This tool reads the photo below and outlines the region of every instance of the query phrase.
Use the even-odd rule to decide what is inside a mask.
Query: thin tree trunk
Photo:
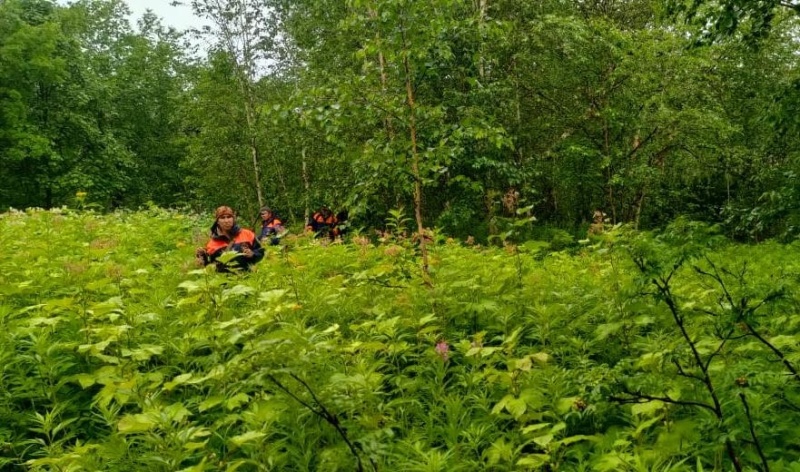
[[[236,67],[238,84],[242,95],[246,114],[248,142],[252,159],[256,191],[259,208],[264,206],[264,200],[261,188],[261,180],[259,160],[259,153],[257,143],[257,136],[255,128],[258,121],[254,109],[254,99],[251,87],[251,81],[255,68],[253,56],[249,46],[251,42],[247,30],[243,32],[244,36],[242,40],[243,47],[241,60],[239,59],[235,45],[236,41],[227,23],[218,17],[214,19],[221,31],[229,53]],[[246,23],[246,12],[242,8],[239,13],[242,24]],[[215,4],[218,11],[226,11],[220,0],[216,0]]]
[[[618,220],[614,193],[613,188],[613,166],[610,154],[610,140],[608,122],[605,118],[603,121],[604,143],[604,153],[608,161],[607,174],[606,178],[607,180],[606,184],[608,189],[607,191],[610,207],[612,224],[616,224]]]
[[[637,201],[635,209],[634,222],[634,229],[638,229],[639,227],[641,214],[644,200],[645,200],[646,192],[644,188],[640,192]]]
[[[382,51],[378,51],[378,56],[382,89],[385,96],[388,88],[387,84],[386,62]],[[395,133],[393,123],[391,118],[388,114],[384,119],[384,125],[386,129],[388,137],[390,141],[394,139]]]
[[[245,105],[249,138],[249,143],[252,159],[257,198],[259,208],[264,207],[264,200],[261,185],[261,180],[259,160],[259,154],[256,135],[255,126],[256,121],[248,93],[245,89],[247,88],[243,82],[246,78],[242,77],[240,84],[243,94],[245,94]]]
[[[378,62],[382,93],[386,96],[388,88],[388,79],[386,71],[386,62],[385,57],[380,47],[381,43],[380,29],[376,28],[375,39],[379,46],[378,51]],[[394,139],[395,134],[393,124],[390,116],[387,114],[383,120],[387,135],[390,141]],[[378,20],[378,11],[373,8],[369,8],[369,16],[374,20]]]
[[[483,32],[488,4],[488,0],[479,0],[479,31],[483,37]],[[483,51],[483,42],[481,38],[481,43],[480,47],[478,64],[479,66],[479,76],[482,81],[485,77],[485,61]]]
[[[380,28],[376,26],[375,40],[378,45],[378,50],[377,54],[381,86],[381,90],[384,100],[388,95],[388,75],[386,71],[387,67],[387,63],[382,48],[382,39],[380,33]],[[391,115],[387,112],[383,118],[383,122],[387,137],[390,143],[394,141],[396,133]],[[400,194],[393,186],[392,188],[394,195],[396,208],[400,208],[402,204],[402,199]],[[377,20],[379,16],[377,9],[369,7],[369,15],[373,20]]]
[[[285,199],[286,209],[290,211],[290,215],[293,220],[293,213],[291,210],[291,199],[286,180],[284,176],[282,167],[277,159],[273,159],[273,163],[275,167],[275,173],[276,175]]]
[[[304,146],[301,151],[301,155],[302,175],[304,187],[304,221],[308,220],[310,216],[310,206],[309,202],[310,198],[310,185],[308,173],[307,168],[306,151],[306,147]]]
[[[261,180],[259,166],[259,159],[258,150],[257,146],[255,142],[256,140],[255,136],[251,136],[250,143],[251,152],[253,164],[257,199],[259,208],[264,207],[264,200],[262,191],[261,186]]]
[[[417,140],[416,107],[409,63],[407,46],[404,39],[404,48],[403,63],[405,75],[405,84],[406,88],[407,102],[409,109],[409,128],[411,144],[412,160],[412,171],[414,178],[414,195],[415,217],[416,218],[420,249],[422,257],[422,262],[423,278],[426,283],[430,283],[429,278],[429,262],[427,244],[424,229],[422,213],[422,187],[420,167],[420,158]]]

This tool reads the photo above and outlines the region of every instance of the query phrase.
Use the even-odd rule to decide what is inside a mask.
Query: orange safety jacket
[[[320,232],[327,230],[329,237],[334,238],[340,234],[340,230],[337,226],[338,224],[338,220],[336,216],[332,214],[326,218],[319,212],[314,212],[306,226],[306,231]]]
[[[259,239],[262,239],[272,234],[277,233],[283,230],[283,225],[281,220],[275,217],[272,217],[266,221],[262,221],[262,227]]]
[[[241,255],[231,262],[243,269],[247,269],[253,264],[261,260],[264,255],[263,249],[252,231],[235,225],[230,232],[234,235],[232,239],[225,235],[218,234],[216,222],[212,227],[210,240],[206,243],[204,261],[206,265],[214,261],[226,250],[230,250],[236,252],[242,252],[243,246],[249,246],[253,253],[252,258],[246,258]],[[222,270],[219,264],[218,265],[218,270]]]
[[[270,245],[278,245],[280,242],[280,236],[284,231],[284,227],[281,220],[273,216],[266,220],[262,220],[262,227],[258,239],[266,244],[268,240]]]

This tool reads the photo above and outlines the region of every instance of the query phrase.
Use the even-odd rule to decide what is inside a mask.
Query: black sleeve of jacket
[[[251,250],[252,250],[253,254],[252,258],[250,259],[250,263],[254,264],[258,262],[263,259],[264,255],[264,250],[257,237],[254,238]]]

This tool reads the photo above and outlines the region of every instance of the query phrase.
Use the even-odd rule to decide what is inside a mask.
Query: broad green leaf
[[[121,351],[123,357],[129,357],[135,361],[148,361],[151,357],[163,354],[164,347],[157,345],[141,345],[137,348],[132,350],[124,348]]]
[[[223,290],[222,295],[222,300],[225,301],[235,297],[242,297],[246,296],[255,292],[255,289],[247,285],[238,284],[231,288]]]
[[[206,440],[207,441],[197,442],[191,442],[191,441],[184,444],[183,447],[185,450],[192,451],[202,449],[206,447],[208,441]]]
[[[229,439],[230,442],[239,447],[246,443],[256,441],[266,436],[266,433],[255,431],[250,431],[233,437]]]
[[[548,448],[546,447],[553,441],[554,437],[552,434],[544,434],[546,435],[539,436],[534,438],[533,441],[540,446],[544,448]]]
[[[417,324],[421,327],[426,325],[429,323],[436,321],[439,318],[434,314],[429,314],[420,318]]]
[[[175,377],[170,381],[165,383],[163,387],[165,391],[171,391],[176,387],[188,383],[192,379],[193,375],[192,373],[185,373],[179,375]]]
[[[339,324],[333,324],[333,325],[327,328],[323,331],[322,330],[321,334],[330,334],[338,331],[340,327]]]
[[[798,347],[798,337],[793,335],[780,335],[771,337],[769,340],[772,345],[779,349],[792,348]]]
[[[530,355],[530,358],[541,364],[545,364],[549,361],[550,357],[550,355],[546,353],[542,352],[538,352],[540,353],[535,353]]]
[[[225,403],[227,409],[232,410],[236,409],[247,403],[251,399],[248,395],[244,393],[239,393],[228,399]]]
[[[527,408],[526,402],[520,398],[511,398],[506,402],[505,407],[508,412],[516,419],[519,419],[525,412]]]
[[[201,288],[200,284],[194,281],[189,280],[179,283],[177,288],[181,288],[183,289],[190,293],[195,292],[200,290]]]
[[[273,305],[277,304],[280,299],[283,298],[287,291],[283,289],[276,289],[265,292],[261,292],[259,295],[259,302],[265,305]]]
[[[551,458],[549,454],[528,454],[523,457],[517,461],[516,465],[521,467],[540,468],[544,466],[549,463]]]
[[[155,428],[158,423],[152,414],[146,414],[138,414],[126,415],[120,419],[117,425],[119,432],[125,434],[137,433],[149,431]]]
[[[567,446],[581,441],[597,441],[598,437],[594,436],[584,435],[574,435],[576,436],[571,436],[558,440],[553,443],[555,445]]]
[[[179,402],[177,402],[164,407],[162,411],[164,416],[172,422],[175,423],[181,423],[186,419],[191,416],[191,412],[186,408],[186,406]]]
[[[631,406],[631,411],[633,415],[650,415],[655,414],[662,410],[664,406],[663,402],[655,400],[642,403],[636,403]]]
[[[221,404],[225,399],[223,396],[213,396],[203,401],[198,405],[198,409],[200,412],[204,412],[213,408],[216,406]]]
[[[576,403],[579,399],[579,397],[568,397],[566,398],[562,398],[557,401],[556,407],[557,411],[561,414],[565,414],[574,408]]]
[[[73,377],[74,380],[77,380],[81,387],[85,389],[95,384],[96,383],[96,379],[94,375],[86,374],[78,374]]]
[[[540,423],[538,424],[530,425],[522,428],[522,433],[525,434],[529,434],[534,432],[538,432],[549,427],[551,423]]]

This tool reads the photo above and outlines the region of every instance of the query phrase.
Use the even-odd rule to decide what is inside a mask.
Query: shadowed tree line
[[[66,6],[47,0],[8,0],[0,4],[0,182],[0,208],[89,204],[105,209],[152,204],[203,209],[226,202],[251,215],[267,203],[293,222],[321,204],[348,209],[356,225],[381,225],[391,209],[404,207],[418,228],[433,225],[457,236],[502,234],[520,217],[536,216],[536,228],[586,229],[597,209],[612,223],[625,222],[643,228],[660,227],[680,215],[723,225],[729,235],[743,239],[794,238],[800,222],[798,115],[800,104],[796,7],[790,2],[603,0],[582,1],[434,0],[270,0],[186,1],[209,26],[185,33],[168,29],[152,14],[131,26],[124,1],[82,0]],[[199,53],[192,44],[210,45]]]

